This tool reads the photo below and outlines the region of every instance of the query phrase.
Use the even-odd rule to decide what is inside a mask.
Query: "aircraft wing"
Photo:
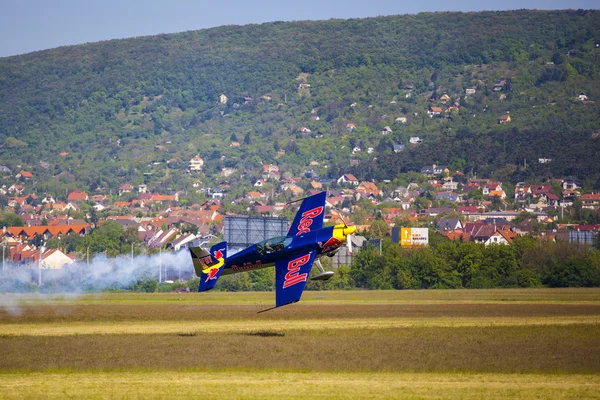
[[[311,251],[305,254],[293,257],[293,258],[276,262],[276,307],[278,307],[299,301],[308,279],[312,265],[315,259],[316,251]]]
[[[297,236],[309,232],[313,230],[322,228],[325,208],[326,192],[322,192],[304,199],[298,211],[287,235],[288,236]]]

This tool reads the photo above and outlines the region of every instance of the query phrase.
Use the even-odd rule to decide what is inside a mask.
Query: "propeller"
[[[349,254],[351,255],[353,254],[352,245],[352,235],[350,234],[349,233],[346,237],[346,241]]]
[[[351,233],[347,233],[349,234],[345,234],[346,238],[346,243],[349,254],[352,255],[353,252],[352,247],[352,237]],[[337,208],[339,218],[343,223],[346,229],[349,227],[343,218],[340,210],[338,209]]]

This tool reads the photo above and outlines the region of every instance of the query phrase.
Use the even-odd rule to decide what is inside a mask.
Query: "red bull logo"
[[[283,287],[285,289],[298,283],[307,281],[308,273],[299,274],[300,268],[303,264],[304,265],[309,262],[310,258],[310,253],[300,257],[289,262],[287,267],[288,271],[285,276]]]
[[[221,259],[222,257],[223,259],[223,254],[221,249],[220,249],[214,252],[214,258],[217,260]]]
[[[298,231],[297,236],[306,233],[310,232],[310,227],[313,223],[313,219],[320,215],[323,211],[323,205],[308,211],[304,212],[298,226]]]
[[[324,244],[321,242],[319,242],[319,246],[323,249],[323,252],[328,252],[328,251],[336,249],[341,246],[342,242],[338,239],[334,237],[329,238]]]
[[[206,280],[204,281],[207,282],[210,280],[218,279],[217,278],[218,273],[220,269],[221,268],[213,268],[208,271]]]

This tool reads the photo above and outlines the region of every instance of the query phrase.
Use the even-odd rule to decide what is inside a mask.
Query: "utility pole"
[[[162,248],[160,248],[159,263],[159,283],[163,282],[162,281]]]
[[[41,252],[38,261],[38,287],[41,287],[42,285],[42,281],[41,264]]]
[[[133,254],[133,246],[134,246],[132,242],[131,247],[131,266],[133,269],[134,262],[133,257],[134,259]]]

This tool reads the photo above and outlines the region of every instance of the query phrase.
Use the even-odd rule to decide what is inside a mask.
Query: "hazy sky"
[[[380,0],[297,0],[293,1],[279,0],[132,0],[0,0],[0,57],[26,53],[61,46],[140,36],[187,31],[232,24],[239,25],[276,21],[311,20],[324,20],[332,18],[354,18],[401,14],[412,14],[425,11],[465,11],[527,9],[600,9],[600,0],[498,0],[493,2],[477,0],[430,0],[422,1]]]

